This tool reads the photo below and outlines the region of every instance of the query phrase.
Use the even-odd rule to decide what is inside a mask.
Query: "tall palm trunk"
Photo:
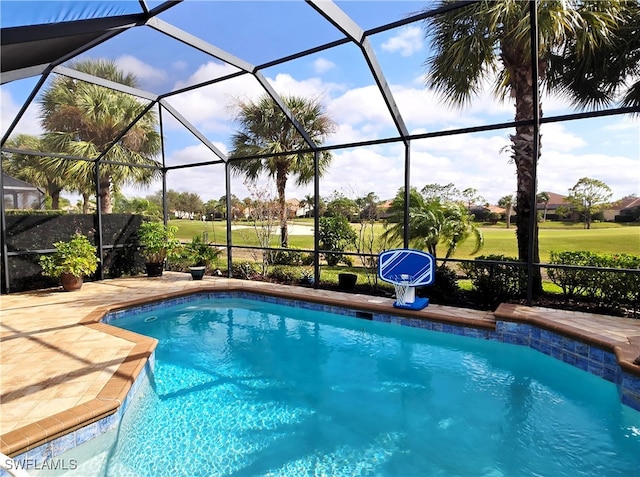
[[[288,229],[287,222],[288,214],[285,193],[287,178],[287,168],[286,164],[280,165],[277,166],[276,179],[276,184],[278,196],[278,201],[280,209],[280,218],[281,240],[281,248],[288,248]]]
[[[52,200],[52,204],[51,206],[53,210],[57,210],[60,209],[59,198],[60,200],[60,193],[62,189],[58,186],[53,184],[48,186],[48,192]]]
[[[89,203],[90,195],[88,192],[84,192],[82,193],[83,201],[83,214],[88,214],[89,212]]]
[[[531,260],[535,263],[539,262],[537,221],[534,221],[533,229],[530,229],[532,207],[536,208],[536,204],[532,204],[532,199],[536,186],[533,176],[534,166],[534,159],[537,163],[540,152],[540,146],[538,150],[538,157],[534,157],[534,139],[540,144],[540,136],[534,138],[534,126],[517,126],[515,135],[510,136],[512,143],[512,157],[515,163],[517,172],[517,211],[516,218],[518,254],[520,260],[527,263]],[[531,69],[529,65],[510,68],[511,80],[516,106],[515,121],[524,121],[533,119],[534,106],[532,90],[533,84]],[[542,282],[539,268],[534,267],[533,278],[533,293],[539,295],[542,291]],[[529,250],[530,234],[533,234],[533,249]],[[530,257],[531,251],[534,257]]]
[[[112,213],[112,200],[110,186],[111,188],[111,179],[110,175],[106,174],[100,176],[100,186],[101,212],[108,214]]]

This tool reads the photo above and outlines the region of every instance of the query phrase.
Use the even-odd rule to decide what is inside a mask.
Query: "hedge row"
[[[592,299],[597,299],[607,304],[617,304],[636,301],[640,300],[640,273],[591,270],[564,268],[549,268],[548,273],[549,279],[561,288],[564,294],[569,297],[586,296]],[[608,254],[583,251],[551,252],[550,263],[563,265],[629,269],[640,269],[640,256],[627,254]]]
[[[518,258],[499,255],[477,256],[476,261],[460,263],[459,267],[471,281],[478,300],[482,304],[492,307],[511,298],[521,297],[526,293],[527,277],[525,268],[505,263],[483,263],[478,261],[484,260],[494,262],[517,262]]]

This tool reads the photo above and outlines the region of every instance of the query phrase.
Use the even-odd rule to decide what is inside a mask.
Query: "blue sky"
[[[342,34],[303,1],[218,2],[189,0],[159,16],[162,20],[203,39],[255,66],[341,38]],[[335,144],[397,136],[396,130],[358,46],[352,43],[261,71],[279,94],[295,94],[321,98],[339,127],[328,143]],[[539,164],[539,189],[563,194],[583,176],[602,180],[614,190],[614,198],[640,192],[640,120],[627,116],[543,125],[542,154]],[[491,97],[489,86],[464,109],[450,109],[424,86],[425,60],[430,52],[421,25],[415,24],[368,37],[408,129],[413,133],[437,131],[513,120],[513,100],[499,102]],[[462,136],[412,142],[411,183],[419,188],[428,183],[453,183],[460,188],[474,187],[490,203],[516,190],[515,166],[509,163],[509,129]],[[84,54],[80,58],[108,58],[138,76],[141,88],[159,94],[227,74],[236,69],[145,26],[124,33]],[[332,167],[321,182],[321,196],[329,196],[335,189],[353,198],[374,191],[382,199],[391,198],[403,183],[404,149],[398,144],[335,151]],[[263,92],[251,75],[244,76],[173,97],[168,101],[222,151],[228,151],[230,137],[235,129],[233,104],[239,99],[255,98]],[[137,11],[137,2],[18,2],[2,0],[2,26],[18,24],[26,14],[37,22],[83,17],[95,14],[129,13]],[[425,7],[430,2],[340,1],[335,3],[364,30],[398,20]],[[211,152],[167,114],[163,114],[167,165],[175,165],[215,159]],[[224,195],[224,175],[222,167],[211,166],[170,172],[167,185],[174,190],[197,192],[204,200]],[[3,133],[37,79],[27,79],[1,85],[0,107]],[[542,96],[544,117],[575,112],[563,98]],[[14,133],[40,133],[36,106],[30,108]],[[286,195],[301,198],[312,192],[312,187],[295,188],[291,180]],[[249,194],[241,178],[234,178],[231,192],[242,198]],[[160,183],[143,190],[126,189],[127,195],[142,196],[160,189]]]

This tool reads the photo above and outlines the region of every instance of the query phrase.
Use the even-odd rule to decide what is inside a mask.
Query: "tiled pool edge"
[[[135,314],[204,298],[213,299],[227,297],[240,297],[316,310],[333,312],[338,314],[453,334],[527,346],[578,367],[617,384],[621,401],[632,408],[640,410],[640,369],[634,374],[624,371],[616,356],[615,350],[611,351],[608,343],[588,344],[561,334],[526,323],[513,322],[506,319],[494,320],[499,313],[469,311],[468,316],[447,317],[446,307],[434,307],[423,313],[407,312],[389,307],[392,300],[367,299],[362,296],[351,296],[360,302],[352,302],[319,296],[309,296],[293,293],[287,295],[277,290],[248,291],[242,287],[230,287],[226,289],[211,289],[191,290],[151,297],[136,303],[124,303],[89,315],[83,322],[89,326],[101,328],[112,334],[118,334],[118,328],[108,326],[109,322],[129,314]],[[123,402],[111,415],[72,432],[73,436],[64,435],[17,456],[16,460],[28,458],[40,462],[55,456],[68,449],[116,426],[143,378],[153,367],[153,352],[137,375],[130,374],[135,379]],[[487,319],[486,314],[493,316],[492,320]]]

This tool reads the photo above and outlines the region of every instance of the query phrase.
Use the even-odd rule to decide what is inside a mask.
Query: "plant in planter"
[[[160,222],[154,222],[150,221],[142,223],[138,231],[138,239],[143,248],[141,252],[145,260],[145,264],[148,277],[155,277],[162,276],[165,262],[168,256],[173,256],[179,252],[181,246],[179,241],[174,237],[178,229],[174,226],[168,226]]]
[[[90,275],[96,271],[99,260],[96,254],[97,250],[84,235],[77,233],[72,239],[66,242],[62,241],[54,243],[56,251],[52,254],[40,257],[40,264],[43,270],[43,274],[55,278],[60,277],[63,288],[67,291],[79,290],[82,285],[84,276]]]
[[[204,241],[200,235],[195,235],[190,243],[185,244],[185,254],[187,258],[192,265],[189,267],[193,280],[201,280],[207,269],[211,263],[217,259],[221,252],[221,250]]]

